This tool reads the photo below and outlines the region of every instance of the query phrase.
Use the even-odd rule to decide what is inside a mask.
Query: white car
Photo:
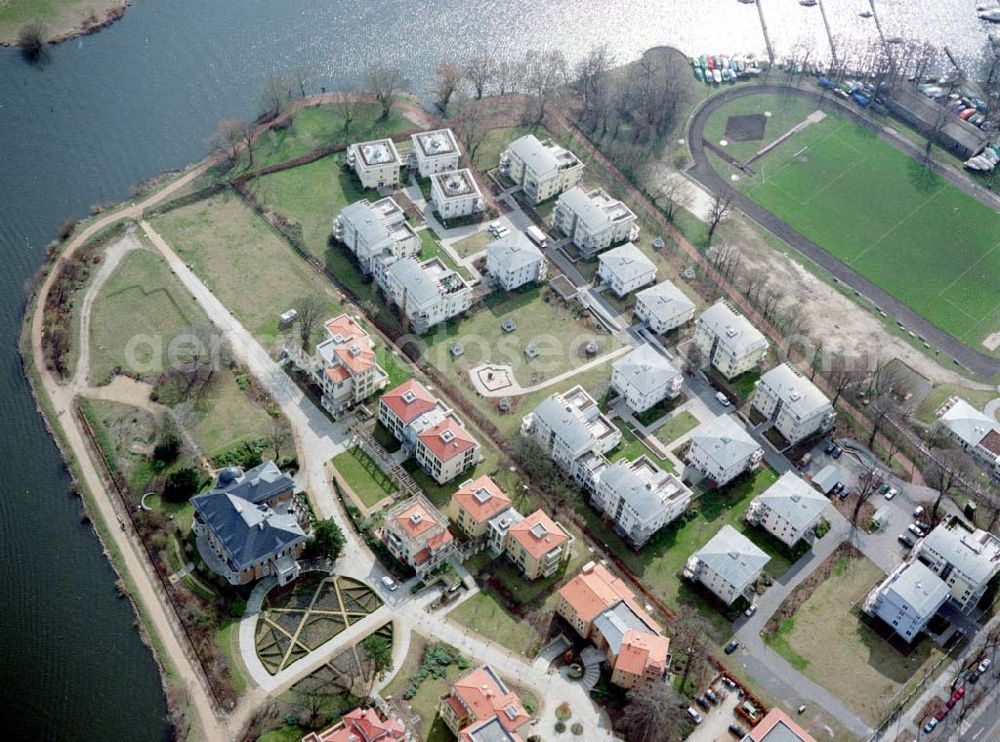
[[[382,584],[390,591],[395,591],[398,587],[397,583],[390,577],[387,575],[381,578]]]
[[[502,228],[501,222],[493,222],[488,225],[488,232],[495,234]]]
[[[924,512],[924,508],[918,505],[918,506],[914,508],[913,512],[913,516],[918,519],[922,516]]]
[[[724,406],[730,406],[731,403],[728,397],[722,392],[718,391],[715,396],[718,402]]]
[[[988,670],[991,665],[991,661],[989,658],[985,658],[980,664],[977,669],[980,674],[984,673]]]
[[[751,603],[749,607],[745,610],[745,616],[750,617],[754,615],[757,609],[757,605],[755,603]]]
[[[884,496],[885,500],[890,500],[894,498],[898,494],[898,490],[896,488],[890,487],[890,489],[886,492]]]

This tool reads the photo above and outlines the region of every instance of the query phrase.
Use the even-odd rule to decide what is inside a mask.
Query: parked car
[[[731,403],[728,397],[722,392],[718,391],[715,396],[719,403],[725,406],[729,406]]]
[[[946,707],[949,709],[953,709],[957,702],[958,702],[955,698],[950,698],[946,703]]]
[[[850,496],[852,493],[852,491],[845,488],[841,490],[838,494],[839,498],[843,500]]]
[[[836,444],[832,441],[827,443],[824,449],[824,454],[828,455],[832,454],[835,449],[837,448]]]
[[[735,689],[738,687],[735,681],[728,677],[723,677],[723,683],[731,689]]]
[[[739,646],[739,642],[734,639],[725,646],[724,651],[727,654],[731,654],[735,652]]]
[[[920,539],[924,534],[921,528],[916,524],[910,524],[907,529],[915,536]]]
[[[924,512],[924,508],[918,505],[914,508],[913,513],[914,517],[919,519]]]
[[[812,459],[812,454],[807,452],[803,455],[798,464],[799,468],[805,468],[811,463]]]
[[[702,717],[693,707],[688,707],[687,712],[692,719],[696,724],[700,724],[702,721]]]
[[[938,724],[938,719],[931,717],[925,724],[923,728],[923,732],[927,734],[931,733],[935,729]]]
[[[949,711],[948,707],[943,707],[937,711],[934,716],[934,719],[939,722],[943,720],[947,715]]]
[[[965,694],[966,690],[964,686],[962,686],[955,691],[952,695],[952,700],[956,701],[960,700]]]
[[[835,459],[839,458],[843,453],[843,449],[838,445],[834,445],[834,449],[831,453],[831,456]]]
[[[968,675],[966,679],[970,683],[975,684],[981,676],[981,672],[977,669]]]
[[[706,689],[704,696],[713,704],[719,704],[719,697],[714,691],[710,689]]]
[[[805,712],[806,708],[805,704],[798,706],[797,711],[798,714],[801,714]]]
[[[696,703],[701,707],[707,711],[710,707],[709,703],[703,696],[699,696],[695,698]]]
[[[382,584],[390,591],[395,591],[398,587],[397,583],[390,577],[386,575],[381,578]]]
[[[728,730],[731,734],[740,739],[741,739],[746,735],[746,731],[743,728],[736,724],[729,724]]]
[[[888,492],[890,487],[888,483],[883,483],[879,488],[879,494],[886,495]]]
[[[749,607],[745,610],[745,616],[750,617],[754,615],[757,609],[757,605],[755,603],[751,603]]]
[[[898,540],[901,544],[907,548],[912,548],[915,543],[911,537],[908,533],[903,533],[898,536]]]
[[[488,230],[490,233],[495,235],[501,228],[503,226],[498,222],[493,222],[488,225]]]
[[[898,494],[898,490],[894,487],[890,487],[888,491],[885,493],[884,497],[886,500],[890,500],[894,498]]]
[[[845,487],[844,482],[838,481],[834,486],[831,491],[834,494],[839,494],[844,491]]]
[[[980,674],[984,673],[990,668],[991,664],[991,659],[985,658],[979,665],[977,669]]]

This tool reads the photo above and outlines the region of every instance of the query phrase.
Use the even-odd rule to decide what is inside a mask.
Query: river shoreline
[[[67,29],[56,32],[47,39],[47,43],[51,45],[57,45],[70,40],[87,35],[94,34],[108,27],[123,17],[133,0],[120,0],[119,3],[100,12],[94,12],[79,24]],[[18,46],[16,39],[0,39],[0,47],[14,47]]]

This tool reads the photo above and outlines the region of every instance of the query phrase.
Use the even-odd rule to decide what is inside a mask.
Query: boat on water
[[[799,0],[799,4],[806,7],[812,7],[817,5],[818,0]]]
[[[714,68],[712,72],[714,82],[718,84],[722,82],[722,77],[721,72],[718,68]]]
[[[996,7],[987,9],[978,13],[978,17],[982,20],[994,23],[1000,23],[1000,7]]]

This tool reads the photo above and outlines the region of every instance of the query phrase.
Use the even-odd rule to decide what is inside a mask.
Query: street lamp
[[[752,3],[756,6],[758,13],[768,55],[770,64],[773,68],[774,62],[774,55],[772,46],[766,26],[761,7],[760,0],[737,0],[744,4],[748,4]]]

